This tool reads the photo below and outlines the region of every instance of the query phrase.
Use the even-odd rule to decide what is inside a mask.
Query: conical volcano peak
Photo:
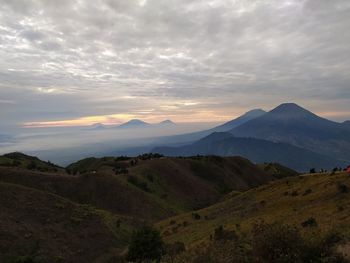
[[[282,114],[286,116],[292,116],[290,115],[299,116],[303,115],[308,116],[315,116],[313,113],[294,103],[284,103],[271,110],[270,113],[277,114]]]

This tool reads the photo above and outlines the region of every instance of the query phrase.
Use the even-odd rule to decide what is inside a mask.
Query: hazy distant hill
[[[158,147],[152,150],[167,156],[181,156],[208,155],[233,156],[238,155],[249,159],[256,163],[273,162],[277,162],[299,171],[307,171],[311,168],[322,169],[330,169],[336,166],[345,166],[346,162],[339,161],[333,158],[323,155],[298,147],[284,143],[276,143],[265,140],[250,138],[239,138],[234,136],[230,133],[214,133],[192,144],[179,147]]]
[[[334,158],[346,161],[350,161],[350,134],[343,124],[335,122],[322,118],[303,108],[293,103],[284,103],[267,113],[261,116],[243,124],[231,130],[231,133],[238,137],[258,138],[275,142],[281,142],[286,143],[300,147],[325,155],[331,156]]]
[[[148,123],[137,119],[133,119],[129,121],[120,125],[115,127],[116,128],[145,128],[150,126],[151,124]]]

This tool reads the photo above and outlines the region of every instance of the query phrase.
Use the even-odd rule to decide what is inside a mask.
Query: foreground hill
[[[346,161],[350,160],[350,134],[346,124],[337,123],[320,117],[309,111],[293,103],[284,103],[267,113],[259,117],[245,123],[229,131],[236,136],[262,139],[277,142],[287,143],[293,145],[313,151],[322,154],[326,154],[340,160]]]
[[[31,170],[36,170],[50,172],[57,172],[61,171],[61,173],[64,169],[48,161],[48,162],[43,161],[36,157],[23,154],[23,153],[18,152],[15,152],[6,154],[0,156],[0,166],[14,167],[18,167],[25,168]]]
[[[261,185],[275,178],[247,160],[239,157],[216,157],[166,158],[155,155],[144,155],[137,158],[118,157],[90,158],[82,160],[67,167],[69,174],[34,171],[13,167],[0,167],[0,181],[23,185],[56,194],[78,203],[89,204],[98,208],[122,215],[140,217],[148,221],[156,221],[180,213],[204,207],[213,204],[219,200],[231,190],[242,191]]]
[[[109,262],[116,259],[121,252],[126,248],[133,229],[135,226],[130,219],[116,216],[101,210],[97,210],[92,207],[79,205],[56,195],[22,186],[0,182],[0,205],[1,209],[0,218],[0,262],[35,262],[39,263],[52,262],[65,262],[69,263],[82,262]]]
[[[119,179],[123,181],[128,185],[141,190],[154,199],[166,204],[172,209],[177,212],[206,206],[219,200],[223,195],[232,190],[236,190],[240,191],[249,189],[274,179],[274,178],[246,159],[238,157],[229,157],[225,158],[212,156],[205,156],[182,158],[170,158],[162,157],[158,155],[147,154],[136,158],[121,157],[91,158],[82,160],[69,166],[68,169],[88,173],[95,170],[98,173],[102,172],[106,174],[117,174]]]
[[[179,147],[157,147],[151,151],[156,152],[169,156],[192,156],[197,154],[204,155],[212,154],[222,156],[233,156],[238,155],[247,158],[256,163],[272,162],[276,162],[292,168],[299,171],[308,171],[312,168],[321,169],[331,169],[337,166],[346,166],[346,162],[337,160],[327,156],[323,155],[298,147],[289,144],[281,143],[276,143],[265,140],[250,138],[239,138],[234,136],[230,133],[214,133],[192,144]]]
[[[221,226],[228,230],[233,230],[237,233],[242,234],[249,234],[253,225],[262,220],[267,223],[271,223],[278,222],[284,224],[294,225],[306,234],[316,231],[325,232],[332,229],[336,229],[345,235],[349,236],[350,232],[350,176],[345,172],[326,174],[314,174],[287,178],[269,183],[269,184],[250,190],[240,194],[236,193],[224,201],[204,209],[170,218],[157,224],[167,242],[182,241],[189,247],[197,245],[204,241],[207,242],[215,229]]]

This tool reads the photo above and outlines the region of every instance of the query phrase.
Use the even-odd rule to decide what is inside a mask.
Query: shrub
[[[20,256],[16,257],[13,261],[15,263],[34,263],[36,262],[33,256],[29,255],[25,255],[27,256]]]
[[[147,183],[145,182],[143,182],[139,181],[137,177],[133,176],[128,176],[127,181],[132,184],[144,191],[149,192],[151,192],[151,189],[149,188]]]
[[[132,262],[136,262],[140,263],[149,261],[150,262],[154,261],[159,262],[165,253],[165,246],[163,240],[162,240],[159,232],[151,227],[145,226],[139,230],[135,232],[132,237],[127,256],[127,260]]]
[[[298,196],[298,192],[297,191],[293,191],[291,194],[291,196]]]
[[[345,262],[343,257],[335,252],[333,249],[335,245],[341,241],[343,237],[336,232],[332,231],[323,236],[316,232],[313,232],[313,236],[309,236],[308,238],[303,238],[297,228],[291,226],[278,224],[267,224],[261,223],[254,226],[253,231],[252,245],[253,249],[253,253],[257,261],[267,263],[287,263],[291,262],[296,263],[312,263],[317,262],[338,263]],[[307,224],[313,224],[317,221],[311,217],[310,219],[306,220]]]
[[[348,193],[349,191],[349,187],[347,185],[340,183],[338,183],[338,189],[340,193]]]
[[[233,240],[237,239],[237,235],[236,235],[235,231],[233,231],[225,230],[223,226],[222,225],[220,226],[214,230],[214,237],[213,235],[214,240]]]
[[[312,189],[308,188],[310,189],[305,190],[304,195],[303,193],[304,196],[312,193]]]
[[[254,225],[252,233],[252,241],[253,255],[257,258],[259,262],[264,262],[268,263],[272,262],[277,263],[302,262],[302,255],[303,241],[301,236],[297,229],[293,227],[287,225],[275,224],[269,224],[261,223]]]
[[[37,166],[36,162],[32,160],[33,161],[29,161],[31,162],[27,165],[27,169],[33,170],[37,168]]]
[[[175,257],[180,254],[184,252],[186,250],[185,247],[184,243],[180,242],[176,242],[171,244],[166,244],[165,248],[166,252],[166,253],[171,260],[171,262],[173,262]]]
[[[192,213],[192,218],[196,220],[200,220],[201,218],[201,216],[200,215],[196,213]]]
[[[312,217],[309,218],[303,222],[301,223],[302,227],[316,227],[317,225],[316,219]]]

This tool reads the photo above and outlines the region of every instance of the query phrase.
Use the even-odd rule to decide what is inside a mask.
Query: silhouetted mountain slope
[[[261,116],[266,113],[266,112],[260,109],[256,109],[249,111],[237,118],[223,124],[215,127],[211,129],[198,132],[191,133],[164,137],[157,140],[157,143],[160,144],[166,145],[167,144],[172,144],[176,145],[189,143],[200,139],[214,132],[226,132],[240,125],[260,116]]]
[[[344,128],[345,126],[345,128],[350,130],[350,120],[346,120],[348,121],[344,121],[342,124]]]
[[[247,122],[251,120],[261,116],[265,114],[266,112],[261,109],[256,109],[249,111],[244,114],[241,116],[235,119],[225,123],[222,125],[215,127],[214,128],[209,130],[211,132],[226,132]]]
[[[271,162],[277,162],[297,170],[300,171],[306,171],[312,168],[324,168],[329,169],[338,166],[344,166],[346,163],[314,152],[291,145],[283,143],[276,143],[265,140],[250,138],[241,138],[232,136],[230,133],[214,133],[192,144],[179,147],[158,147],[152,150],[167,156],[182,156],[209,155],[232,156],[238,155],[247,158],[256,163]]]
[[[322,118],[303,108],[293,103],[284,103],[267,113],[259,117],[249,121],[231,130],[231,133],[238,137],[256,138],[276,142],[281,142],[286,143],[307,149],[324,155],[328,155],[338,159],[346,160],[350,160],[350,133],[342,124]]]

